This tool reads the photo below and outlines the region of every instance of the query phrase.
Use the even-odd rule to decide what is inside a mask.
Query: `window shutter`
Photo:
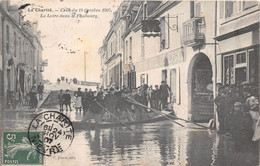
[[[165,47],[165,18],[164,16],[161,20],[160,26],[161,30],[160,43],[160,50],[163,50]]]
[[[195,4],[195,17],[200,17],[201,10],[201,6],[200,2],[199,2]]]

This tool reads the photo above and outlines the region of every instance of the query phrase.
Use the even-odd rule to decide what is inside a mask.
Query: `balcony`
[[[205,40],[205,35],[204,37],[203,29],[205,26],[205,22],[203,17],[195,17],[183,23],[183,41],[184,45],[194,47],[199,46],[203,44]]]

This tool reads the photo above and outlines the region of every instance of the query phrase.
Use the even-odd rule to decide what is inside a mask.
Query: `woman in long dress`
[[[75,107],[76,111],[80,110],[81,112],[82,104],[82,93],[81,88],[79,88],[77,89],[79,90],[74,92],[74,96],[76,97],[75,103]]]

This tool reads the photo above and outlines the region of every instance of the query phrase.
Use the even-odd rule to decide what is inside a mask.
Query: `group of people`
[[[257,141],[260,137],[259,128],[260,130],[260,121],[259,116],[260,118],[259,105],[259,99],[258,101],[259,96],[257,88],[248,82],[244,82],[239,85],[224,85],[226,86],[217,85],[218,89],[218,93],[214,101],[217,106],[218,119],[219,123],[219,131],[223,133],[227,133],[231,134],[232,138],[233,138],[235,143],[235,147],[239,149],[243,149],[243,145],[244,145],[253,141]]]
[[[68,111],[68,107],[71,111],[71,95],[74,95],[75,99],[75,107],[76,111],[88,112],[83,120],[95,119],[97,121],[106,120],[110,121],[116,118],[129,121],[142,119],[148,117],[148,113],[149,111],[148,107],[153,108],[157,110],[161,110],[168,107],[167,101],[170,94],[170,89],[168,85],[162,80],[160,87],[156,84],[154,90],[152,86],[145,84],[137,88],[128,89],[125,85],[121,89],[118,87],[111,87],[108,89],[97,89],[97,91],[92,91],[92,89],[85,89],[85,91],[81,91],[81,88],[77,88],[79,89],[73,93],[69,93],[68,89],[64,95],[61,89],[58,97],[60,106],[60,110],[63,111],[63,106],[66,105],[66,111]],[[134,103],[137,102],[138,104]]]
[[[36,89],[36,86],[33,86],[29,92],[26,97],[26,99],[31,109],[32,108],[37,108],[38,102],[37,93],[39,96],[39,100],[42,100],[43,98],[44,85],[41,82],[37,87]]]

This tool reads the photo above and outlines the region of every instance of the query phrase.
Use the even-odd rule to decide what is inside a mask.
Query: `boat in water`
[[[88,122],[76,121],[78,122],[72,122],[73,124],[74,130],[89,130],[102,129],[116,127],[121,127],[135,125],[147,123],[152,123],[165,120],[174,119],[173,116],[175,116],[175,115],[174,111],[170,110],[164,110],[159,114],[157,114],[149,118],[139,120],[131,121],[124,121],[123,123],[119,121],[115,120],[115,122],[108,122],[94,123],[90,121]]]

